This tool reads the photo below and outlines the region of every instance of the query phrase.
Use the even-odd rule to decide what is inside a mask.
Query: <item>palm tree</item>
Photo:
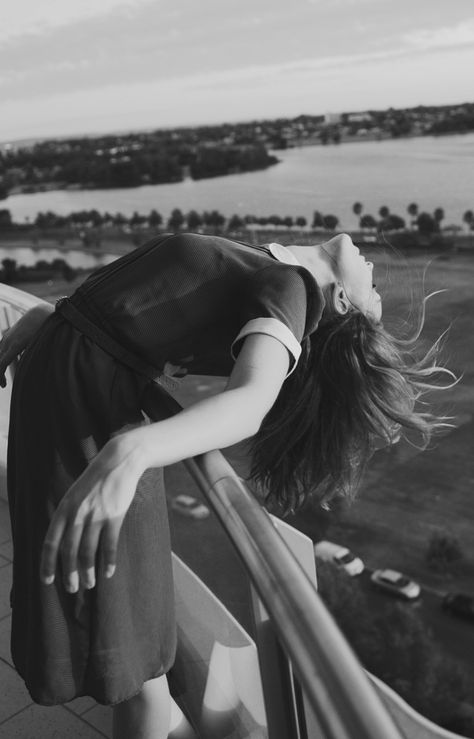
[[[302,216],[297,216],[295,222],[296,226],[300,228],[300,229],[304,229],[307,224],[307,220],[306,218]]]
[[[332,231],[336,229],[339,223],[339,221],[338,217],[332,214],[328,214],[323,216],[323,224],[326,229]]]
[[[426,235],[430,235],[434,233],[438,230],[438,225],[433,216],[426,212],[422,212],[418,215],[417,222],[418,230],[421,234]]]
[[[440,207],[437,207],[434,211],[433,216],[438,225],[438,227],[440,227],[441,221],[444,219],[445,215],[444,209]]]
[[[185,222],[185,218],[182,212],[179,208],[174,208],[172,211],[170,216],[168,220],[167,226],[173,231],[179,231]]]
[[[208,212],[205,219],[203,215],[203,219],[206,225],[213,229],[213,232],[216,233],[222,228],[226,221],[226,219],[218,210],[214,209],[209,214]]]
[[[151,228],[157,228],[162,224],[163,220],[162,216],[156,209],[152,209],[149,214],[148,217],[148,223]]]
[[[356,201],[352,206],[352,210],[356,217],[358,218],[359,226],[361,229],[361,216],[363,209],[363,204],[360,202]]]
[[[268,224],[269,224],[275,227],[279,226],[283,224],[282,218],[279,215],[273,214],[266,219]],[[264,222],[262,225],[266,225]]]
[[[324,225],[323,219],[323,215],[319,211],[315,210],[313,215],[312,228],[315,229],[322,228]]]
[[[129,221],[129,222],[132,227],[141,225],[147,221],[146,217],[138,213],[138,211],[134,211]]]
[[[469,209],[463,214],[463,221],[471,230],[474,223],[474,215],[473,211]]]
[[[390,213],[388,206],[382,205],[379,210],[379,214],[382,219],[386,219],[389,215]]]
[[[195,210],[190,210],[186,217],[187,226],[190,231],[194,231],[199,228],[202,224],[202,218],[199,213]]]
[[[245,224],[244,219],[237,214],[231,215],[231,217],[227,225],[228,230],[231,232],[239,231],[243,228]]]
[[[129,222],[125,215],[119,212],[117,212],[113,217],[113,224],[120,227],[125,225]]]
[[[0,227],[8,227],[12,225],[12,220],[11,211],[7,209],[0,209]]]
[[[2,259],[3,273],[3,278],[2,278],[5,283],[9,284],[14,281],[17,274],[17,261],[13,259],[7,258]]]
[[[398,230],[404,229],[406,224],[404,219],[398,215],[394,214],[390,214],[384,221],[384,229],[389,231]]]
[[[375,229],[377,226],[377,222],[375,218],[371,215],[369,214],[365,214],[361,216],[360,223],[360,228],[365,229]]]
[[[413,202],[408,205],[407,210],[407,211],[411,217],[411,224],[412,228],[416,225],[416,221],[418,214],[418,204],[414,202]]]

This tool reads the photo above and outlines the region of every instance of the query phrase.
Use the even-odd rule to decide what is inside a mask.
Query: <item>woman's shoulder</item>
[[[206,271],[211,275],[240,275],[244,277],[249,273],[255,273],[276,262],[265,247],[258,247],[222,236],[184,232],[173,235],[172,239],[168,242],[165,251],[167,256],[187,269],[200,270],[204,278]]]

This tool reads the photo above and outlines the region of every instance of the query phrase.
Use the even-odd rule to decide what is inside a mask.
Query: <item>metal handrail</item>
[[[31,308],[47,302],[26,292],[5,284],[1,284],[0,300],[7,303],[12,308],[23,313]]]
[[[276,632],[327,739],[401,739],[401,734],[375,691],[357,659],[323,603],[313,584],[298,563],[273,524],[270,517],[249,492],[221,452],[215,450],[183,462],[212,508],[244,564],[248,574],[271,619]],[[180,412],[182,406],[164,390],[166,403],[172,413]],[[160,392],[160,404],[164,397]]]
[[[344,638],[322,602],[316,590],[278,533],[269,516],[251,495],[222,454],[217,450],[183,462],[214,511],[244,564],[248,574],[271,619],[274,628],[298,679],[324,732],[325,739],[401,739],[401,735]],[[2,287],[2,296],[17,310],[24,310],[43,302],[13,288]],[[181,406],[163,390],[164,396],[160,391],[160,403],[165,400],[171,413],[179,412]],[[153,421],[153,410],[147,408],[147,412]]]

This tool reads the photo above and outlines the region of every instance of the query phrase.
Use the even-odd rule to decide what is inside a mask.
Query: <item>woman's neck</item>
[[[291,245],[286,247],[296,258],[300,264],[311,272],[322,290],[337,281],[332,262],[329,256],[320,245],[301,246],[297,245]]]

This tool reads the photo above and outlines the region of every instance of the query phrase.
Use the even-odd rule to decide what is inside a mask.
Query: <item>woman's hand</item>
[[[5,372],[8,366],[17,358],[30,342],[44,321],[54,310],[53,306],[45,303],[33,308],[26,313],[10,328],[5,331],[0,342],[0,386],[5,388],[6,384]]]
[[[65,589],[71,593],[77,592],[80,582],[88,589],[94,587],[96,580],[96,567],[99,561],[106,577],[111,577],[115,570],[119,535],[124,518],[135,494],[138,481],[145,468],[141,460],[141,452],[131,440],[131,435],[124,433],[108,442],[64,496],[54,514],[44,542],[41,561],[41,578],[44,584],[49,585],[54,581],[59,559]]]
[[[288,370],[289,360],[288,351],[280,341],[271,336],[256,333],[246,337],[225,391],[215,396],[201,400],[170,418],[133,429],[110,440],[62,499],[51,521],[43,548],[41,567],[41,579],[47,585],[53,583],[59,558],[65,588],[70,592],[77,592],[80,580],[87,589],[95,585],[97,562],[103,567],[106,577],[111,577],[115,569],[119,534],[124,518],[133,499],[140,476],[149,467],[163,467],[192,456],[232,445],[254,434],[277,396]]]

